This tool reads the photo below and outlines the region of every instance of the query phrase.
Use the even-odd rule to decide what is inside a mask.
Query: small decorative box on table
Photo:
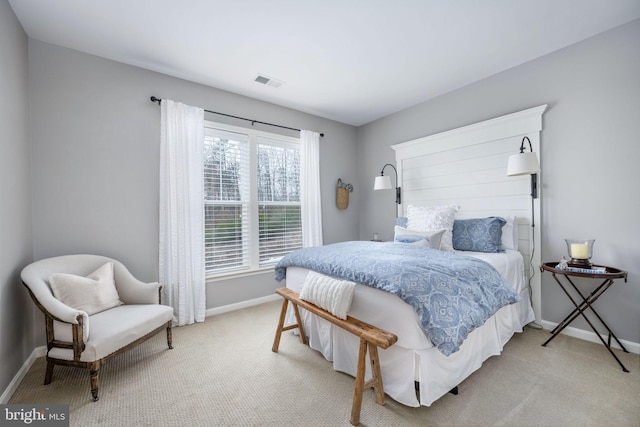
[[[542,346],[545,346],[574,320],[580,315],[584,318],[592,329],[621,367],[624,372],[629,372],[612,350],[611,345],[611,337],[615,340],[624,352],[629,352],[602,319],[592,306],[595,301],[613,284],[616,279],[623,279],[627,282],[627,272],[616,268],[605,266],[593,266],[589,269],[570,268],[562,269],[557,268],[558,262],[548,262],[541,265],[540,270],[551,272],[554,279],[572,302],[575,308],[570,314],[551,331],[552,335]],[[591,293],[585,296],[573,282],[571,277],[578,277],[592,279],[599,279],[603,280],[601,284],[594,289]],[[608,332],[608,338],[606,342],[601,334],[597,331],[593,324],[586,315],[587,308],[593,313]],[[559,279],[558,276],[564,277],[578,295],[582,298],[582,302],[576,301],[567,288]]]

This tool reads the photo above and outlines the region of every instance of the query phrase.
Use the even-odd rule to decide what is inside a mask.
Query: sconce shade
[[[540,166],[536,154],[533,152],[524,152],[509,156],[507,171],[507,176],[512,176],[534,174],[540,172]]]
[[[391,181],[390,176],[376,176],[375,179],[374,186],[374,190],[379,190],[392,189]]]

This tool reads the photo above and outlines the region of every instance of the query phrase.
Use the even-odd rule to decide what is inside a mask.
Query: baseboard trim
[[[562,331],[562,334],[577,338],[602,345],[603,345],[599,338],[594,332],[576,328],[569,326]],[[627,350],[632,353],[640,354],[640,344],[625,340],[620,340]],[[559,324],[543,320],[542,325],[545,330],[552,330]],[[620,346],[613,339],[610,347],[620,349]]]
[[[46,346],[41,346],[35,348],[24,363],[21,368],[16,374],[5,390],[0,397],[0,404],[6,404],[12,396],[19,385],[24,378],[37,358],[46,356]]]
[[[267,296],[258,298],[218,307],[213,308],[206,310],[205,315],[207,317],[225,313],[242,309],[274,301],[281,299],[277,294]]]

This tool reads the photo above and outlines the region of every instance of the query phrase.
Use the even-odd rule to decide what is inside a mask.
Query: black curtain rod
[[[251,122],[252,126],[256,123],[267,125],[300,132],[300,129],[289,127],[271,123],[264,122],[260,121],[227,114],[204,109],[204,111],[210,113],[224,116],[237,119]],[[157,102],[159,106],[162,100],[154,96],[151,96],[150,99],[153,102]],[[324,137],[324,133],[319,133],[320,137]]]

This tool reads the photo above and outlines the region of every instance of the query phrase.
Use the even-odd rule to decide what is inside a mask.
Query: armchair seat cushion
[[[103,358],[119,350],[140,338],[165,325],[172,320],[173,308],[157,304],[124,304],[89,316],[90,332],[80,359],[81,362],[92,362]],[[73,350],[54,347],[49,351],[48,356],[52,358],[73,361]]]

